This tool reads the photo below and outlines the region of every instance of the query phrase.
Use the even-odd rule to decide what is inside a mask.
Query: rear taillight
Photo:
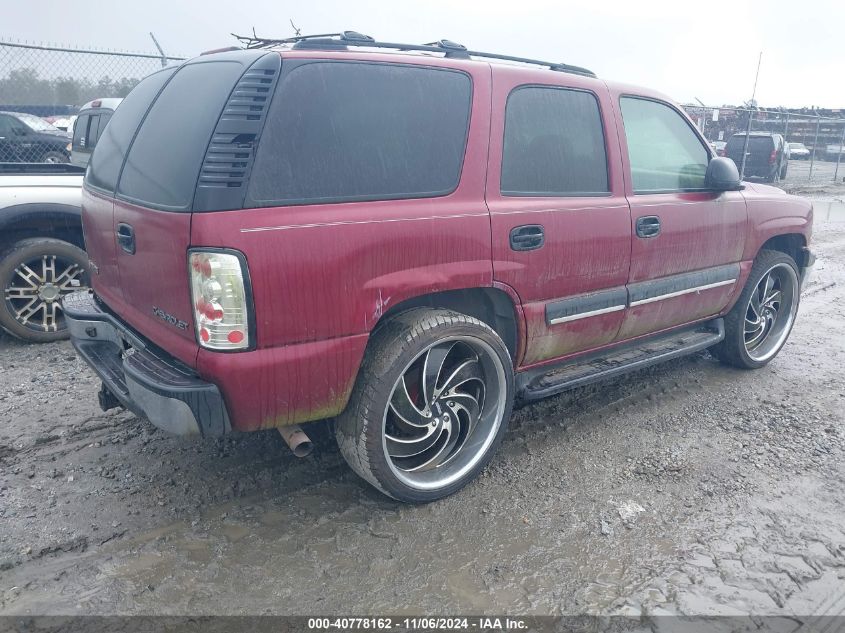
[[[777,150],[773,150],[770,155],[769,160],[769,164],[773,164],[776,162],[777,154]]]
[[[216,350],[236,350],[249,348],[254,333],[250,332],[249,323],[250,299],[247,295],[245,279],[247,275],[246,262],[242,257],[231,253],[211,251],[190,251],[189,256],[189,272],[191,283],[194,318],[198,342],[203,347]]]

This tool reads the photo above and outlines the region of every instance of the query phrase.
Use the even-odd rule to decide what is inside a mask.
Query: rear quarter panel
[[[247,354],[221,354],[201,350],[197,366],[202,376],[220,384],[236,428],[249,430],[318,419],[339,413],[346,404],[372,328],[386,311],[409,298],[444,290],[492,286],[490,219],[484,199],[490,104],[490,69],[486,64],[455,62],[455,67],[469,72],[473,81],[473,96],[466,152],[459,185],[453,193],[439,198],[288,206],[192,214],[191,246],[226,247],[242,251],[247,259],[253,288],[258,350]]]

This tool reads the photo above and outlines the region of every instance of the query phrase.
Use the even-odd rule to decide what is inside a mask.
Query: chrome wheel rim
[[[5,299],[7,308],[18,323],[27,329],[38,332],[56,332],[64,328],[64,317],[61,311],[61,298],[71,292],[85,289],[86,273],[83,267],[74,262],[55,255],[44,255],[21,262],[14,270],[4,290]]]
[[[798,281],[794,269],[787,264],[781,263],[772,267],[763,275],[751,294],[746,310],[744,329],[744,342],[747,353],[751,359],[760,362],[768,360],[778,352],[788,336],[795,318],[798,304]]]
[[[494,349],[482,340],[472,337],[451,337],[432,344],[417,355],[404,369],[395,383],[384,413],[382,438],[385,457],[394,475],[407,486],[422,490],[441,489],[462,478],[478,464],[496,438],[504,415],[507,391],[504,367]]]

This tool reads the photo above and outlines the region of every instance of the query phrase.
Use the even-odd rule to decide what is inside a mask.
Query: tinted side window
[[[118,188],[118,195],[144,204],[172,209],[186,209],[191,204],[201,164],[216,123],[233,86],[244,70],[243,65],[237,62],[217,61],[195,63],[183,66],[163,90],[146,117],[129,151]],[[125,105],[125,101],[116,112],[113,121],[105,130],[108,135]]]
[[[709,154],[686,120],[669,105],[641,98],[622,97],[621,106],[627,142],[634,192],[659,191],[672,191],[704,188],[704,180]]]
[[[176,69],[168,68],[157,72],[143,80],[134,88],[114,113],[113,119],[100,139],[96,150],[91,157],[86,175],[86,183],[109,192],[114,191],[126,151],[140,123],[156,96]]]
[[[503,195],[518,196],[553,196],[600,195],[609,192],[605,143],[598,104],[595,96],[588,92],[550,87],[523,87],[512,91],[507,103],[502,162],[501,189]]]
[[[402,65],[347,62],[313,62],[295,68],[281,80],[270,108],[250,181],[248,197],[254,206],[342,201],[409,198],[445,195],[457,188],[465,149],[471,100],[471,80],[462,72]]]
[[[7,141],[12,134],[11,117],[4,115],[0,115],[0,136],[6,137]]]

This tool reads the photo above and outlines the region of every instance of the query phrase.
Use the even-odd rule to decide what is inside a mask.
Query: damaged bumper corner
[[[90,291],[80,291],[63,298],[63,309],[74,348],[101,379],[107,393],[112,395],[120,404],[137,415],[145,417],[156,426],[170,433],[181,435],[199,434],[205,436],[221,435],[231,430],[229,416],[221,394],[216,385],[203,381],[190,369],[177,360],[150,346],[118,319],[101,308]],[[100,401],[105,406],[114,403],[103,394]]]

